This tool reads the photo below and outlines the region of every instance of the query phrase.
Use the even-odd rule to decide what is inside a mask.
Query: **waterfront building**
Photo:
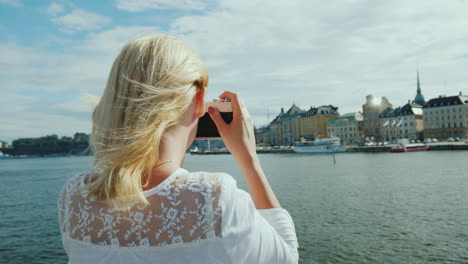
[[[264,140],[263,144],[268,146],[271,145],[270,138],[270,125],[265,125],[263,128],[263,136]]]
[[[363,112],[362,110],[363,120],[363,128],[366,141],[381,141],[381,125],[379,117],[384,111],[392,107],[392,106],[386,97],[367,95],[366,98],[366,103],[362,106]]]
[[[422,109],[425,102],[424,96],[422,94],[419,75],[419,71],[417,71],[416,90],[416,95],[413,102],[409,101],[404,106],[396,108],[397,109],[388,108],[379,115],[381,128],[380,134],[381,138],[380,140],[383,141],[397,142],[398,139],[423,140],[424,123],[423,116],[423,111]]]
[[[316,107],[312,107],[306,112],[294,104],[285,112],[282,107],[280,114],[274,118],[269,127],[269,141],[270,145],[292,145],[296,142],[301,140],[302,138],[308,140],[313,140],[316,138],[323,138],[327,137],[326,124],[328,120],[333,119],[339,116],[338,112],[338,108],[331,105]]]
[[[363,118],[362,113],[359,112],[355,113],[351,113],[345,114],[334,119],[328,120],[327,125],[327,137],[336,137],[340,138],[342,144],[356,144],[363,141],[364,134],[362,126],[363,124]]]
[[[270,145],[270,141],[269,134],[270,128],[269,124],[258,128],[254,128],[255,138],[257,146],[258,145]]]
[[[292,145],[295,141],[299,140],[299,127],[298,118],[300,113],[304,111],[299,108],[294,104],[285,112],[283,107],[280,113],[270,124],[269,135],[270,133],[270,145]]]
[[[325,106],[312,107],[307,111],[300,113],[299,122],[299,138],[303,138],[306,140],[314,140],[318,138],[328,138],[327,129],[327,122],[330,120],[335,119],[339,117],[338,108],[332,105],[323,105]]]
[[[9,146],[7,142],[3,141],[0,141],[0,148],[8,148],[8,146]]]
[[[270,130],[269,137],[270,135],[270,140],[269,140],[271,145],[276,146],[281,145],[282,133],[282,126],[280,121],[282,113],[283,114],[284,114],[284,110],[282,107],[281,110],[280,114],[273,119],[270,124]]]
[[[422,105],[408,101],[408,103],[401,107],[395,109],[389,108],[379,115],[381,128],[380,132],[381,134],[381,141],[386,141],[396,143],[398,139],[421,140],[423,139],[424,123]]]
[[[294,104],[284,113],[284,114],[281,119],[282,129],[282,145],[293,145],[294,142],[299,140],[299,121],[298,119],[303,110]]]
[[[424,106],[424,138],[433,138],[444,139],[452,137],[457,137],[464,138],[468,137],[468,95],[463,95],[460,91],[459,95],[453,96],[440,96],[437,98],[430,99]]]

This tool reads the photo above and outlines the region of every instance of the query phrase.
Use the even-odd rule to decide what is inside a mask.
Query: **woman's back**
[[[58,203],[59,216],[63,242],[71,263],[260,263],[264,260],[275,261],[270,263],[281,263],[297,254],[297,244],[293,223],[287,211],[280,209],[256,210],[249,195],[236,187],[234,179],[227,174],[199,172],[191,173],[183,169],[177,169],[159,185],[144,192],[150,206],[129,205],[126,209],[112,209],[104,203],[88,199],[85,191],[78,190],[78,186],[83,186],[87,173],[78,174],[71,178],[64,187]],[[262,242],[258,239],[269,239]],[[269,252],[269,247],[275,251]]]
[[[205,96],[208,83],[208,71],[197,55],[182,43],[171,37],[156,35],[141,38],[127,43],[114,61],[105,90],[92,114],[93,129],[90,138],[90,145],[95,158],[89,179],[86,172],[72,177],[64,187],[58,202],[58,210],[63,242],[71,263],[294,263],[298,263],[297,242],[293,222],[287,211],[282,209],[261,167],[256,151],[253,123],[247,110],[237,94],[225,90],[219,98],[231,101],[233,119],[226,124],[217,108],[205,107]],[[247,184],[250,194],[237,188],[235,180],[229,175],[222,173],[192,173],[182,169],[185,153],[195,138],[199,120],[208,111],[226,146],[236,160]]]

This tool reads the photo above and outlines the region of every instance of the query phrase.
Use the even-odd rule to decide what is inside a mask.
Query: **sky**
[[[394,107],[402,106],[416,95],[416,73],[419,68],[423,95],[428,99],[442,95],[468,94],[468,0],[462,0],[398,0],[386,1],[364,0],[323,1],[263,0],[152,0],[52,1],[0,0],[0,139],[8,142],[21,137],[35,137],[53,134],[70,137],[76,132],[91,133],[91,104],[86,100],[88,94],[100,96],[104,90],[112,62],[125,43],[139,37],[160,33],[175,36],[201,55],[210,72],[207,100],[217,98],[225,89],[238,92],[248,108],[257,126],[269,123],[283,107],[287,110],[293,103],[303,109],[330,104],[339,107],[340,114],[361,111],[367,95],[386,96]]]

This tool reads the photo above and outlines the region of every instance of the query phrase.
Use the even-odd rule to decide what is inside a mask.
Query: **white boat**
[[[341,145],[340,144],[340,139],[335,137],[336,138],[330,138],[318,139],[314,141],[309,141],[299,142],[295,144],[293,148],[294,152],[299,153],[328,153],[345,152],[346,150],[345,146]]]
[[[199,152],[199,148],[196,146],[194,146],[191,150],[190,148],[190,153],[192,154],[196,153],[195,154]]]
[[[0,160],[7,159],[12,159],[13,157],[8,154],[2,154],[4,153],[0,151]]]

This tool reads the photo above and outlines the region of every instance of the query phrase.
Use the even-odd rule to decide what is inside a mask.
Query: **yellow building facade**
[[[329,120],[333,120],[339,117],[338,108],[330,105],[328,106],[312,107],[307,111],[301,114],[298,124],[299,126],[299,138],[303,138],[307,140],[314,140],[318,138],[328,138],[327,128],[327,124]]]

